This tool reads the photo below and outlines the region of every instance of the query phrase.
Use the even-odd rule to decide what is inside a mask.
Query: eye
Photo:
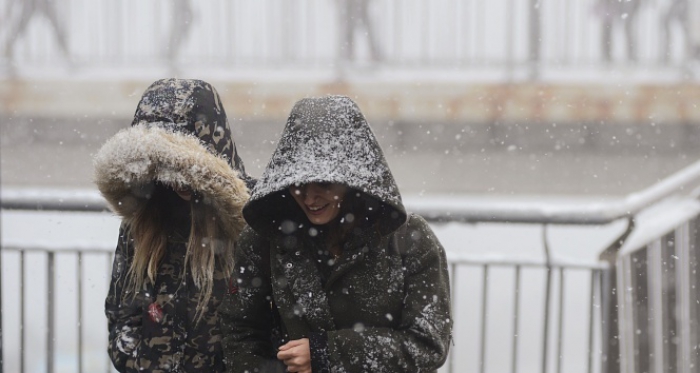
[[[301,186],[293,185],[289,187],[289,189],[290,193],[294,196],[298,196],[302,194],[303,192],[303,191]]]

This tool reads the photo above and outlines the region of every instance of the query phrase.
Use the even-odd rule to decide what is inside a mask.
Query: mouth
[[[187,201],[189,201],[190,200],[192,196],[192,192],[188,190],[184,191],[179,191],[180,190],[176,191],[176,193],[179,197]]]
[[[323,213],[327,208],[330,205],[328,204],[321,206],[306,206],[308,212],[312,215],[319,215]]]

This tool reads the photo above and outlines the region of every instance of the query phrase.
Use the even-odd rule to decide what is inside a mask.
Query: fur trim
[[[174,186],[188,186],[202,194],[206,203],[211,203],[222,222],[227,234],[235,239],[245,226],[241,210],[249,197],[248,189],[236,170],[232,169],[225,159],[217,157],[206,149],[198,138],[192,135],[172,131],[155,126],[138,125],[119,132],[105,143],[94,158],[95,176],[95,183],[113,211],[125,219],[131,218],[145,200],[151,183],[155,181]]]

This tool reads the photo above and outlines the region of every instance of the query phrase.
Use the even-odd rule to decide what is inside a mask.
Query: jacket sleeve
[[[227,372],[282,372],[283,366],[276,358],[276,352],[273,347],[274,323],[272,305],[272,292],[269,267],[269,243],[256,234],[248,227],[241,234],[237,243],[234,256],[235,264],[231,287],[218,308],[224,356],[226,362]]]
[[[127,275],[133,256],[133,247],[128,237],[128,231],[123,224],[120,229],[118,242],[114,257],[110,287],[105,303],[105,311],[108,321],[109,340],[108,353],[116,369],[120,372],[135,366],[138,349],[141,339],[141,330],[142,320],[145,309],[138,298],[134,298],[130,295],[124,296]]]
[[[405,233],[398,233],[398,245],[404,264],[404,293],[405,299],[398,328],[367,328],[345,329],[328,332],[329,363],[331,367],[343,367],[345,371],[402,372],[431,372],[437,370],[446,360],[451,340],[452,325],[448,271],[444,249],[424,219],[414,214],[409,219]]]

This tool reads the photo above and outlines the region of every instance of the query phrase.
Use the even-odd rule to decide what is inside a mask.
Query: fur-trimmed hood
[[[246,181],[252,185],[252,179],[245,174],[243,163],[237,155],[227,118],[217,93],[213,87],[206,82],[195,80],[168,79],[155,82],[145,92],[139,104],[131,128],[120,131],[105,143],[94,158],[95,182],[112,209],[123,218],[130,219],[147,200],[155,182],[173,186],[188,186],[202,196],[205,203],[211,203],[222,222],[222,226],[231,237],[236,237],[245,225],[241,210],[249,196]]]

